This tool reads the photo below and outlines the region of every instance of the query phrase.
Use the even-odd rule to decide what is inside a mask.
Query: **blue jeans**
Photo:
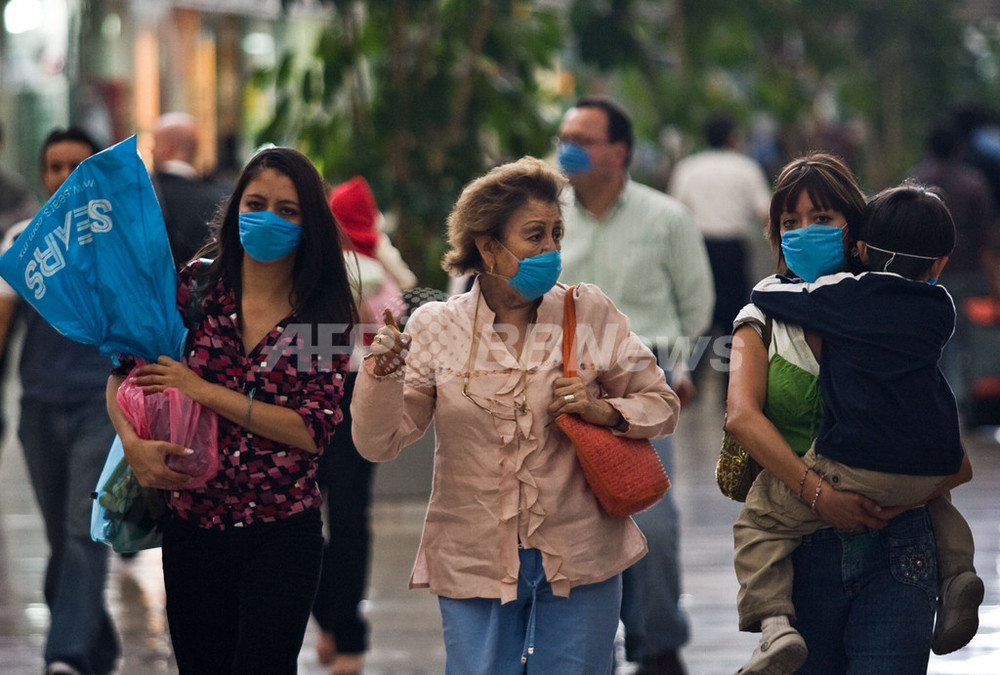
[[[519,550],[520,564],[517,599],[502,605],[499,599],[478,598],[456,599],[439,596],[445,646],[447,654],[446,675],[508,675],[521,674],[600,675],[611,672],[621,593],[621,581],[618,575],[602,582],[572,588],[568,598],[553,596],[537,549]]]
[[[678,648],[689,640],[689,627],[686,613],[680,608],[679,513],[669,489],[663,499],[651,508],[632,517],[646,537],[649,549],[646,555],[623,573],[623,590],[621,618],[625,628],[625,643],[627,660],[638,663]],[[669,436],[652,442],[668,475],[673,476],[673,439]]]
[[[898,516],[884,530],[846,533],[827,528],[805,537],[793,556],[794,574],[793,600],[798,618],[796,626],[806,641],[810,656],[799,673],[872,674],[925,673],[928,665],[938,588],[935,544],[930,519],[925,508],[917,508]]]
[[[44,595],[52,615],[44,654],[45,662],[63,661],[86,673],[107,673],[112,671],[119,652],[117,637],[104,600],[105,581],[110,548],[90,538],[91,492],[95,489],[114,436],[103,395],[80,403],[51,403],[22,399],[18,432],[29,474],[45,526],[50,552],[44,583]]]

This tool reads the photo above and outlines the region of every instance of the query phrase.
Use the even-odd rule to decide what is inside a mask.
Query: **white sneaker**
[[[932,649],[935,654],[942,655],[953,652],[967,645],[977,633],[979,624],[978,609],[984,598],[984,583],[974,572],[966,571],[945,579],[941,585],[941,599],[937,614],[932,644]]]
[[[749,661],[737,671],[737,675],[788,675],[795,672],[805,661],[808,655],[808,650],[805,642],[800,633],[790,626],[781,626],[772,633],[765,631],[758,646],[754,651]]]

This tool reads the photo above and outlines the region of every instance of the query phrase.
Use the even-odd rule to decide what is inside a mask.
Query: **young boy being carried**
[[[885,507],[927,504],[936,539],[941,596],[932,644],[935,654],[946,654],[965,646],[978,631],[978,611],[985,589],[973,566],[974,545],[971,530],[946,493],[929,501],[944,480],[968,466],[959,431],[959,418],[955,398],[938,365],[942,349],[954,330],[955,307],[946,289],[934,285],[954,245],[955,231],[950,213],[938,195],[908,182],[879,193],[866,207],[857,251],[869,271],[858,275],[844,273],[828,275],[811,284],[773,276],[758,283],[750,300],[767,315],[802,327],[822,337],[819,383],[825,410],[814,445],[803,458],[808,467],[799,495],[766,473],[757,481],[734,528],[736,570],[741,586],[738,603],[741,630],[762,629],[761,644],[739,673],[793,672],[807,659],[806,643],[793,627],[791,554],[804,536],[825,525],[815,510],[825,488],[860,492]]]

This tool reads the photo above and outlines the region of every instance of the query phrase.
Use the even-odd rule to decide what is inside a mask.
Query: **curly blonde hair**
[[[514,213],[531,199],[558,204],[567,181],[559,172],[542,160],[527,155],[518,160],[498,166],[466,185],[447,219],[449,250],[443,257],[442,268],[453,276],[485,272],[484,262],[476,245],[476,238],[485,235],[497,240],[502,240],[509,220]]]

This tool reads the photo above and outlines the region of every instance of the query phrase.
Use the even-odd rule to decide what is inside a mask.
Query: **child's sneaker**
[[[978,608],[984,599],[984,583],[974,572],[966,571],[947,578],[941,583],[941,599],[937,614],[932,644],[933,653],[940,655],[951,653],[967,645],[976,634],[979,625]]]
[[[764,629],[758,646],[754,651],[749,661],[737,671],[737,675],[788,675],[796,671],[805,661],[808,655],[806,643],[798,631],[789,625],[777,626],[774,630]]]

